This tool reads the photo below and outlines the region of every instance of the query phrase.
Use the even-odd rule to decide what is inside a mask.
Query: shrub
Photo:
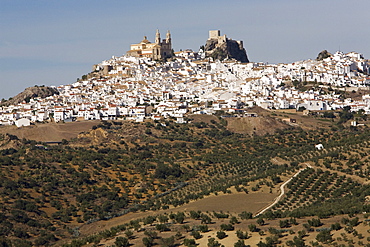
[[[253,215],[251,212],[249,212],[243,211],[243,212],[239,214],[239,217],[244,220],[245,219],[252,219]]]
[[[218,239],[222,239],[228,236],[227,235],[224,231],[218,231],[216,235]]]
[[[191,247],[196,246],[196,243],[194,239],[184,239],[183,244],[184,245],[188,247]]]
[[[235,243],[234,246],[235,247],[246,247],[247,246],[244,241],[245,240],[237,240],[239,241]]]
[[[221,224],[221,230],[226,231],[233,231],[234,230],[234,226],[231,224]]]
[[[257,232],[258,230],[258,229],[255,224],[252,224],[248,225],[249,230],[252,232]]]
[[[198,239],[202,238],[202,236],[199,231],[192,231],[191,235],[196,239]]]
[[[248,238],[248,234],[246,231],[244,235],[243,231],[239,230],[236,231],[236,236],[240,239],[247,239]]]
[[[118,247],[128,247],[130,245],[128,239],[124,237],[116,237],[115,244]]]
[[[168,231],[170,230],[166,224],[157,224],[156,226],[156,230],[161,231],[159,232]]]
[[[329,243],[333,241],[330,230],[323,230],[325,231],[321,231],[316,237],[316,240],[323,243]]]

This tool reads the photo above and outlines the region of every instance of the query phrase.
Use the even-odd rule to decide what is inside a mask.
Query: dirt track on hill
[[[274,199],[273,203],[272,203],[268,206],[264,208],[264,209],[260,211],[255,215],[256,217],[262,214],[279,202],[284,195],[285,193],[285,187],[293,178],[298,176],[301,172],[308,168],[312,168],[312,166],[308,163],[306,163],[307,167],[301,169],[297,172],[290,178],[282,184],[280,186],[280,192],[279,196]]]

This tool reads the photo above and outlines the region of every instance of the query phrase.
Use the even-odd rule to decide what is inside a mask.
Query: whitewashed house
[[[19,119],[15,121],[15,125],[19,128],[20,127],[26,126],[30,126],[31,122],[30,119],[26,118],[22,118],[20,119]]]

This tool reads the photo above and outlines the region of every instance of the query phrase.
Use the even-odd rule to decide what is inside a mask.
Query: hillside
[[[99,123],[99,121],[76,121],[78,122],[64,123],[53,123],[55,122],[47,123],[42,123],[20,128],[18,128],[15,126],[0,126],[0,134],[9,134],[14,135],[22,139],[23,138],[40,142],[60,142],[64,139],[69,140],[75,138],[82,132],[91,130],[92,126],[93,126]]]
[[[46,123],[32,125],[27,127],[18,128],[15,126],[0,126],[0,133],[14,135],[22,139],[22,138],[44,142],[60,142],[64,139],[69,140],[77,137],[81,132],[87,132],[94,126],[99,124],[100,120],[91,121],[81,121],[66,123],[55,123],[53,122],[45,124]],[[263,135],[267,133],[272,134],[279,129],[289,128],[290,126],[281,122],[278,116],[272,116],[270,112],[257,107],[252,110],[256,112],[262,113],[260,117],[254,118],[227,118],[224,120],[228,122],[227,128],[232,131],[237,133],[253,135],[254,134],[259,135]],[[195,122],[202,122],[210,123],[211,120],[215,121],[219,118],[215,116],[205,115],[190,115],[189,118]],[[126,136],[131,136],[137,134],[133,128],[128,128],[127,131]],[[122,124],[127,125],[124,120]]]
[[[252,112],[258,115],[258,117],[231,117],[232,115],[223,119],[227,122],[227,129],[236,133],[252,135],[257,135],[274,134],[276,131],[293,127],[299,127],[305,130],[311,130],[319,128],[326,128],[330,129],[333,124],[333,122],[324,121],[327,119],[313,118],[305,116],[301,113],[294,110],[289,110],[271,111],[265,110],[259,107],[255,107],[248,109],[248,112]],[[92,120],[88,121],[78,121],[66,123],[56,123],[52,122],[48,123],[39,123],[26,127],[18,128],[15,126],[0,126],[0,134],[7,134],[14,135],[22,139],[23,138],[40,142],[60,142],[64,139],[69,140],[77,137],[82,132],[88,132],[94,126],[99,124],[100,120]],[[216,121],[219,117],[210,115],[189,115],[189,120],[195,122],[200,122],[211,123],[211,120]],[[292,118],[296,120],[296,123],[292,125],[282,120],[287,118]],[[127,131],[126,136],[131,136],[137,133],[132,128],[128,128]],[[125,121],[121,123],[127,125]]]
[[[128,227],[135,232],[136,241],[141,241],[142,235],[136,231],[144,224],[134,220],[147,216],[167,213],[169,218],[171,211],[186,212],[185,217],[190,217],[189,211],[201,210],[215,221],[215,216],[212,212],[228,211],[240,221],[242,211],[249,211],[253,214],[269,204],[279,192],[279,185],[308,163],[312,166],[287,185],[287,194],[281,202],[263,215],[264,219],[317,216],[326,217],[342,214],[358,214],[370,210],[367,197],[370,193],[367,162],[370,149],[368,141],[370,131],[366,128],[350,128],[338,130],[318,129],[311,131],[291,126],[268,135],[252,137],[230,131],[226,119],[213,116],[205,116],[201,119],[194,118],[190,124],[178,124],[170,120],[160,122],[133,123],[125,121],[99,122],[89,130],[79,134],[76,138],[55,147],[24,139],[3,135],[1,145],[16,143],[1,150],[1,172],[0,197],[2,208],[0,226],[2,230],[0,238],[5,243],[13,242],[14,246],[44,246],[56,243],[60,245],[78,237],[73,246],[81,246],[85,242],[104,243],[105,239],[115,237]],[[159,220],[149,224],[163,239],[174,235],[177,230],[162,231],[156,227],[169,221]],[[244,209],[231,201],[248,200],[253,202]],[[325,151],[316,151],[313,146],[320,142],[325,146]],[[209,228],[218,229],[221,224],[207,224]],[[189,230],[181,234],[191,239]],[[113,236],[109,228],[117,226]],[[189,219],[189,227],[197,222]],[[221,202],[230,198],[230,205]],[[94,233],[100,233],[92,237],[88,237]],[[108,241],[107,245],[114,244]]]
[[[40,98],[45,98],[49,96],[51,96],[55,94],[59,94],[58,90],[56,88],[45,86],[36,86],[32,87],[27,88],[22,92],[12,98],[9,99],[1,102],[0,106],[3,106],[16,105],[23,102],[29,102],[30,100],[31,99],[39,97]]]
[[[228,119],[228,124],[227,128],[231,131],[238,133],[246,134],[251,135],[259,135],[274,134],[278,130],[289,128],[289,125],[278,120],[274,118],[268,117],[245,117],[243,118],[234,118]]]

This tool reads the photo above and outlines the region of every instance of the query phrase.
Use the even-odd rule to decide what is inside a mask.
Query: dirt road
[[[307,167],[301,169],[290,178],[282,184],[280,186],[280,193],[278,197],[276,197],[272,203],[260,211],[254,216],[257,217],[265,212],[271,208],[280,201],[283,196],[284,196],[285,192],[285,187],[293,178],[297,176],[303,171],[308,168],[312,168],[311,164],[305,163]]]

